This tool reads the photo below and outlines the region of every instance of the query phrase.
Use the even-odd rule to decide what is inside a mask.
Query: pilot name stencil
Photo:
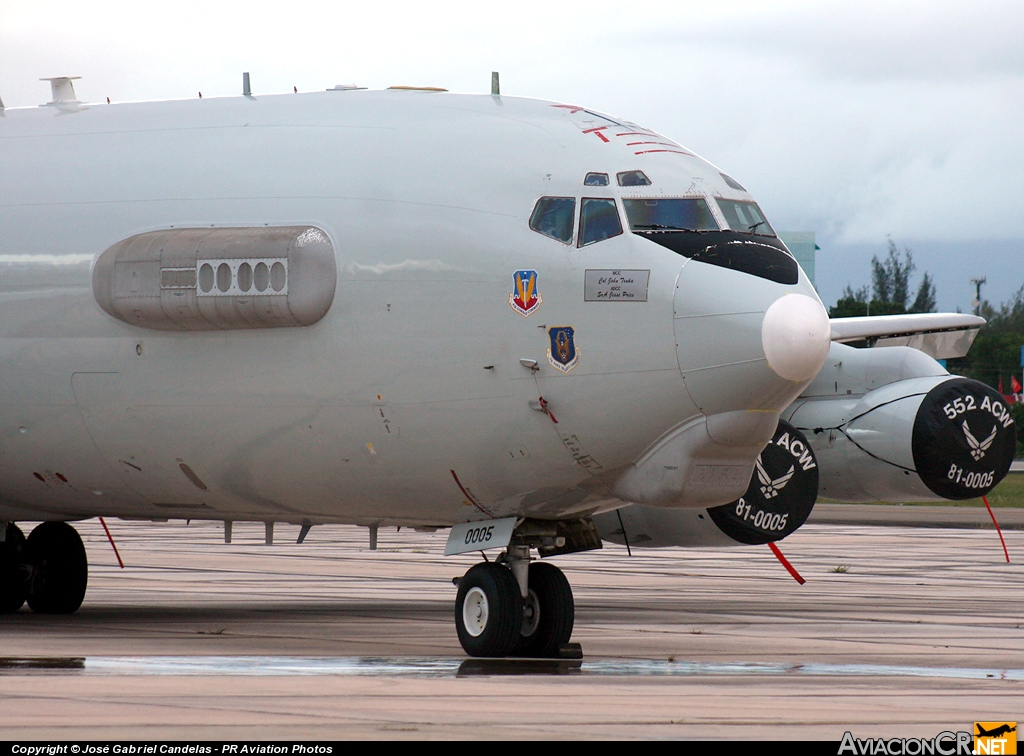
[[[614,301],[647,302],[650,270],[620,270],[586,269],[585,274],[585,301]]]

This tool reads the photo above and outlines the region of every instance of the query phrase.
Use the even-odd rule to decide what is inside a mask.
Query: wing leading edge
[[[985,319],[974,315],[958,313],[924,313],[842,318],[830,319],[832,341],[843,343],[866,340],[874,347],[899,346],[913,347],[936,359],[949,359],[962,357],[967,354],[980,328],[986,323]]]

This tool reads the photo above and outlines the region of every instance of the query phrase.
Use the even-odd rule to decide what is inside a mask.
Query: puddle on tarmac
[[[615,660],[471,659],[440,657],[285,657],[263,656],[166,656],[128,657],[96,656],[92,657],[0,657],[0,676],[44,674],[58,675],[187,676],[268,676],[299,675],[402,676],[431,677],[548,675],[620,676],[647,677],[746,675],[763,676],[797,675],[802,676],[879,676],[1024,680],[1024,669],[953,668],[855,664],[806,664],[645,660]]]

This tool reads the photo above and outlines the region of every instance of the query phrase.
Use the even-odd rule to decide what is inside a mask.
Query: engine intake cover
[[[817,498],[819,471],[815,456],[804,435],[787,421],[780,421],[774,437],[758,457],[750,484],[744,496],[730,504],[708,509],[709,515],[721,531],[734,540],[746,544],[763,544],[780,540],[798,529],[807,519]]]
[[[1014,420],[1002,398],[996,391],[984,384],[964,378],[956,378],[937,385],[925,396],[915,419],[912,434],[912,451],[916,469],[923,483],[937,495],[952,500],[975,498],[985,494],[1007,474],[1016,450],[1016,432]]]

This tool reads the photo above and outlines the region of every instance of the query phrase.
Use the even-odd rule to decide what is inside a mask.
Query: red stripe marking
[[[124,564],[119,554],[118,550],[110,532],[105,522],[103,517],[98,517],[99,520],[104,530],[113,549],[121,569],[124,569]]]
[[[568,109],[572,113],[580,112],[584,110],[584,108],[578,106],[574,106],[561,104],[555,104],[557,105],[552,105],[552,107]]]
[[[661,136],[655,133],[641,132],[622,132],[615,135],[620,137],[625,136],[636,136],[655,137],[659,137]]]
[[[987,496],[982,496],[983,500],[997,531],[1002,545],[1007,563],[1010,563],[1010,560],[1004,538],[999,525],[994,515],[994,513],[987,499]]]
[[[603,134],[599,132],[595,132],[595,135],[600,138],[603,142],[608,143],[609,139]]]
[[[774,542],[769,542],[769,546],[776,557],[798,583],[802,585],[806,582],[783,555]]]
[[[637,142],[627,143],[627,146],[632,146],[650,144],[666,146],[675,147],[679,147],[679,145],[672,143],[659,142],[651,141],[643,141]]]
[[[477,509],[483,513],[493,517],[493,515],[479,504],[476,500],[465,488],[461,483],[454,469],[450,470],[450,471],[455,481],[459,488],[465,496]]]
[[[677,155],[693,155],[693,153],[685,153],[680,150],[642,150],[638,153],[634,153],[634,155],[648,155],[651,153],[674,153]]]
[[[587,133],[598,132],[604,130],[608,128],[607,126],[601,126],[595,127],[589,129],[583,130],[583,133]]]

